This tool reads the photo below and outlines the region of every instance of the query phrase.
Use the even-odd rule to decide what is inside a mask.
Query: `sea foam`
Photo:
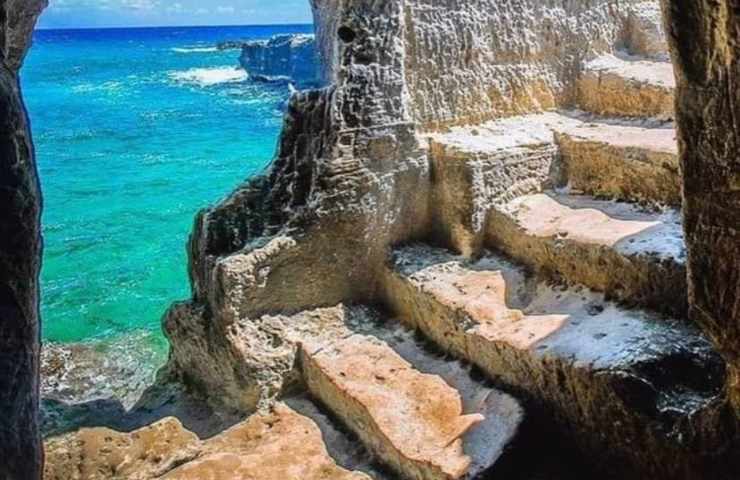
[[[210,53],[217,52],[220,50],[216,47],[177,47],[170,50],[177,53]]]
[[[214,86],[221,84],[242,82],[248,79],[248,73],[239,67],[225,66],[224,67],[204,68],[195,68],[184,71],[169,72],[169,77],[173,80],[179,83],[192,84],[204,87]]]

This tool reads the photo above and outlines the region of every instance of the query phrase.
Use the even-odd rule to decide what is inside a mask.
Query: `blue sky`
[[[225,25],[311,23],[312,19],[308,0],[50,0],[50,5],[39,21],[39,28],[111,27],[116,26]]]

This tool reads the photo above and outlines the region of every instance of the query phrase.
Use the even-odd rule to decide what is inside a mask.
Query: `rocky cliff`
[[[242,51],[239,61],[241,65],[249,74],[251,78],[264,81],[284,80],[291,81],[302,86],[318,86],[321,82],[314,35],[277,35],[268,40],[263,40],[244,42],[241,47]]]

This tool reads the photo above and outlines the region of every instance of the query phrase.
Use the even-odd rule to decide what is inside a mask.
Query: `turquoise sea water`
[[[245,72],[237,68],[238,51],[218,51],[213,45],[224,40],[265,38],[278,33],[311,32],[312,26],[275,26],[267,27],[237,27],[38,31],[22,72],[22,83],[31,119],[45,201],[44,217],[45,252],[42,280],[43,335],[46,342],[85,342],[114,339],[122,336],[145,337],[163,356],[165,349],[159,320],[171,301],[189,297],[185,248],[195,211],[219,200],[239,183],[265,167],[273,155],[282,120],[282,108],[289,95],[288,86],[250,83]]]

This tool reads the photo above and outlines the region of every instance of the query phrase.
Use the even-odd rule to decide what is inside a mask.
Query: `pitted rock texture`
[[[669,209],[663,212],[646,211],[628,204],[597,200],[587,196],[564,195],[552,192],[521,197],[496,210],[490,217],[487,228],[489,244],[496,246],[512,257],[536,270],[564,278],[571,282],[583,284],[606,293],[611,297],[635,305],[645,306],[685,319],[687,291],[683,235],[678,212]]]
[[[563,2],[559,1],[521,0],[502,2],[491,0],[407,0],[406,5],[406,70],[414,118],[423,129],[443,129],[450,126],[480,123],[500,117],[553,109],[573,102],[577,77],[583,61],[601,53],[611,52],[621,39],[633,2],[617,2],[609,0]]]
[[[622,35],[622,45],[630,54],[665,61],[669,61],[668,45],[659,2],[653,1],[641,1],[631,4]]]
[[[41,196],[30,129],[20,89],[18,74],[30,42],[36,19],[46,5],[46,0],[5,0],[0,5],[0,203],[0,314],[0,456],[0,478],[11,480],[38,479],[41,473],[42,454],[38,428],[40,331],[38,305],[38,277],[40,266],[42,245],[40,228]]]
[[[387,273],[389,250],[420,239],[457,250],[474,259],[486,248],[506,249],[506,223],[495,217],[553,187],[570,186],[568,201],[579,200],[580,189],[604,198],[587,200],[632,214],[636,206],[611,205],[613,199],[641,202],[653,208],[662,203],[677,204],[679,180],[672,129],[658,120],[598,119],[562,108],[578,106],[577,86],[590,61],[626,48],[634,55],[648,55],[661,36],[648,37],[656,19],[642,1],[585,1],[406,0],[397,2],[313,0],[318,49],[327,88],[295,94],[290,102],[276,158],[267,173],[246,183],[222,203],[199,214],[189,246],[192,299],[171,308],[163,324],[173,346],[166,372],[215,403],[247,413],[268,411],[280,398],[301,387],[310,375],[298,351],[323,335],[344,337],[345,314],[320,312],[335,304],[374,304],[395,307],[436,343],[463,359],[477,350],[488,356],[475,360],[489,377],[529,396],[539,413],[557,412],[555,422],[581,451],[593,456],[609,451],[610,467],[660,478],[688,478],[725,453],[728,423],[723,423],[722,366],[708,344],[691,326],[609,305],[609,315],[599,315],[605,299],[598,293],[567,290],[560,298],[551,284],[546,297],[559,311],[521,315],[472,280],[450,290],[471,308],[503,322],[483,328],[471,339],[463,335],[474,322],[419,293],[401,310],[391,288],[411,296],[407,285]],[[685,277],[680,255],[662,255],[683,247],[678,222],[666,229],[651,210],[645,218],[617,218],[578,204],[556,209],[565,219],[546,217],[545,235],[523,227],[508,252],[524,260],[528,246],[539,252],[529,265],[556,280],[587,281],[628,303],[679,313],[685,310]],[[371,415],[350,413],[347,389],[327,384],[312,391],[351,426]],[[553,361],[533,345],[551,335],[550,326],[561,332]],[[527,300],[546,302],[531,291],[529,280],[512,286]],[[562,316],[584,319],[599,317],[585,334]],[[543,324],[507,325],[545,315]],[[590,165],[582,153],[590,149],[599,154]],[[695,372],[705,367],[710,373],[703,382]],[[614,164],[600,176],[596,164]],[[378,434],[359,438],[371,446]],[[658,110],[667,110],[667,98],[660,98]],[[624,91],[642,86],[626,81]],[[535,382],[530,372],[544,372]],[[486,301],[471,301],[475,293]],[[713,474],[725,467],[707,468]]]
[[[164,326],[173,344],[170,369],[177,377],[221,395],[211,395],[248,411],[260,405],[262,394],[241,392],[261,392],[259,377],[247,374],[253,367],[242,369],[243,347],[234,331],[267,313],[295,313],[305,309],[371,298],[376,285],[377,274],[385,259],[385,246],[409,237],[423,236],[428,229],[429,165],[424,151],[420,149],[408,108],[403,59],[403,12],[399,1],[378,6],[376,2],[350,2],[333,13],[346,30],[338,54],[335,84],[322,90],[298,93],[291,101],[277,156],[268,173],[247,183],[222,204],[199,214],[190,247],[193,300],[188,306],[172,309]],[[226,375],[214,376],[213,371],[224,371]],[[198,363],[193,357],[209,361]],[[416,222],[402,221],[414,217]]]
[[[664,0],[663,4],[677,79],[677,116],[684,188],[684,209],[692,315],[714,339],[730,365],[729,393],[740,417],[740,247],[740,127],[737,120],[740,107],[740,45],[738,41],[740,30],[739,4],[736,0],[704,1],[688,3]]]
[[[317,58],[315,37],[311,35],[276,35],[270,39],[246,42],[242,46],[242,53],[240,57],[240,63],[253,79],[266,81],[285,80],[293,82],[301,86],[316,86],[321,83],[320,74]]]

